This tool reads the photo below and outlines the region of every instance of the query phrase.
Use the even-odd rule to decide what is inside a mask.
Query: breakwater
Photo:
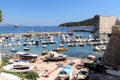
[[[63,32],[26,32],[22,33],[11,33],[7,34],[9,33],[4,34],[0,34],[0,37],[10,37],[14,35],[18,36],[18,35],[23,37],[32,36],[39,36],[44,34],[55,35],[61,34]]]

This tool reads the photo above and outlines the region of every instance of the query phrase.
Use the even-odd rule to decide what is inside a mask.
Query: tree
[[[30,73],[29,71],[26,75],[26,78],[29,80],[36,80],[39,76],[36,72],[32,71]]]
[[[2,20],[2,11],[0,9],[0,23]]]

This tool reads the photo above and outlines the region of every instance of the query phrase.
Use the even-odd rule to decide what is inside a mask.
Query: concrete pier
[[[35,36],[39,36],[45,34],[53,35],[57,35],[63,32],[28,32],[24,33],[12,33],[4,34],[0,34],[0,37],[7,37],[5,36],[10,37],[14,35],[19,35],[23,37],[27,36],[28,35]]]

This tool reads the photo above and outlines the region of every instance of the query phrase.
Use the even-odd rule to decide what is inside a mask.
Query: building
[[[117,69],[120,69],[120,25],[116,25],[114,26],[113,26],[112,30],[112,34],[110,38],[110,40],[108,44],[107,48],[103,56],[103,62],[107,65],[113,67]]]
[[[94,31],[98,33],[109,33],[109,35],[112,31],[112,25],[113,27],[116,23],[117,18],[113,16],[105,16],[95,15],[94,18],[95,22],[95,26]]]

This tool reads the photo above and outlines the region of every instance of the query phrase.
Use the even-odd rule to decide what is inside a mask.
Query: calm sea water
[[[0,26],[0,34],[16,33],[31,32],[29,31],[40,32],[69,32],[72,28],[73,30],[73,28],[69,27],[69,28],[60,27],[56,26],[22,26],[18,28],[17,28],[13,26]],[[60,53],[65,54],[71,57],[85,57],[90,54],[93,54],[97,56],[102,56],[104,52],[96,52],[92,50],[92,46],[87,46],[86,43],[84,47],[77,46],[75,47],[68,47],[67,45],[65,42],[64,46],[69,49],[67,50],[69,51],[63,52]],[[42,51],[50,49],[48,50],[52,50],[58,47],[59,47],[60,43],[60,41],[57,35],[56,37],[55,35],[54,40],[57,41],[57,44],[53,44],[52,46],[52,44],[47,46],[47,48],[42,48],[42,44],[37,45],[39,46],[32,45],[34,46],[30,46],[30,51],[28,51],[28,52],[36,54],[41,55]],[[79,34],[83,35],[84,38],[88,37],[88,35],[92,35],[93,37],[93,34],[86,32],[76,32],[73,34]],[[4,51],[5,51],[11,54],[10,50],[11,48],[12,47],[4,48],[1,47],[1,50]],[[91,30],[94,28],[90,27],[77,27],[75,28],[74,29],[84,29]],[[23,48],[23,46],[19,46],[16,48],[20,51],[24,51]],[[23,41],[22,39],[21,42]]]

